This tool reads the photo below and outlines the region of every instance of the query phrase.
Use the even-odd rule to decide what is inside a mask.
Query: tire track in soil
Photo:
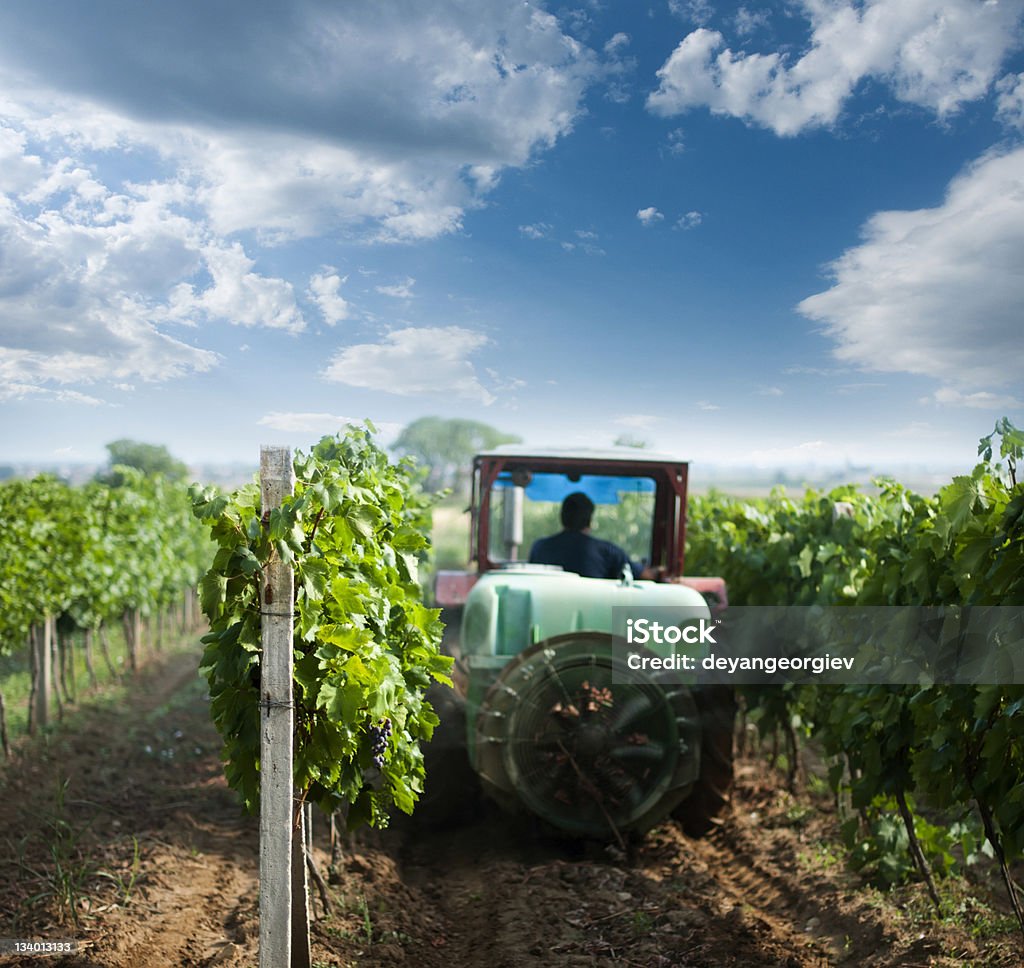
[[[893,966],[949,966],[963,962],[948,952],[954,948],[980,965],[1009,963],[993,950],[991,960],[976,950],[964,931],[932,921],[915,923],[904,917],[901,901],[871,892],[836,856],[826,862],[814,852],[823,848],[841,850],[831,805],[819,800],[808,827],[793,822],[787,807],[794,802],[787,792],[776,786],[762,764],[747,762],[737,768],[736,811],[704,840],[689,841],[673,826],[655,832],[653,849],[663,857],[670,873],[686,865],[707,904],[722,911],[734,906],[740,917],[744,912],[791,949],[802,949],[802,964],[878,968]]]
[[[689,841],[676,828],[664,828],[658,832],[658,840],[671,847],[667,874],[679,875],[680,858],[685,866],[684,876],[690,881],[702,910],[712,916],[741,925],[764,939],[765,949],[774,951],[787,963],[811,966],[827,966],[837,964],[856,953],[844,950],[847,936],[829,915],[827,903],[822,895],[816,895],[814,879],[798,880],[739,846],[735,829],[730,823],[698,841]],[[838,923],[846,928],[846,920]]]
[[[816,968],[833,964],[832,953],[792,922],[793,895],[779,889],[770,874],[757,866],[741,867],[743,858],[726,847],[689,839],[672,825],[661,828],[639,847],[631,861],[613,859],[601,846],[544,842],[525,824],[498,815],[463,830],[431,831],[408,838],[400,852],[402,880],[442,919],[447,931],[443,963],[450,966],[477,965],[500,968],[608,965],[650,968],[741,966],[745,968]]]
[[[400,878],[407,887],[419,894],[423,904],[432,907],[445,929],[442,963],[452,966],[486,965],[490,968],[509,968],[529,964],[527,949],[536,945],[523,937],[522,924],[517,924],[517,899],[508,887],[521,880],[527,861],[545,857],[545,851],[532,841],[530,832],[522,830],[518,819],[493,815],[475,823],[443,829],[426,830],[413,826],[397,850]]]

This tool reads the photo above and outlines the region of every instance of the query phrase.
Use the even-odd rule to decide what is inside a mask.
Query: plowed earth
[[[661,826],[627,855],[598,845],[551,841],[524,821],[484,807],[475,819],[456,828],[424,830],[407,821],[350,841],[328,891],[333,911],[326,918],[314,892],[313,961],[316,966],[551,968],[566,966],[742,967],[1019,965],[1021,937],[965,892],[964,914],[954,922],[933,920],[918,886],[882,895],[844,870],[830,799],[792,798],[764,765],[746,759],[740,763],[733,813],[705,839],[690,840],[673,825]],[[135,967],[184,965],[250,966],[258,963],[257,829],[225,784],[194,653],[154,657],[142,674],[130,708],[96,701],[76,713],[74,727],[19,745],[0,777],[0,938],[77,939],[80,951],[70,956],[0,959],[0,964]],[[317,817],[316,856],[326,877],[329,859],[324,821]]]

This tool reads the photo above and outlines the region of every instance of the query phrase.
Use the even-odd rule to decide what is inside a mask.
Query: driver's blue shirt
[[[622,576],[624,565],[630,564],[634,577],[639,577],[643,566],[630,560],[625,551],[611,542],[596,538],[584,532],[564,530],[557,534],[537,540],[532,546],[529,558],[530,563],[556,565],[585,577],[608,579],[616,579]]]

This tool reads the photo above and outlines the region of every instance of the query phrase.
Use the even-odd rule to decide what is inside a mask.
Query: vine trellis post
[[[294,734],[293,671],[294,568],[280,560],[274,552],[266,568],[261,590],[261,670],[260,833],[260,968],[310,968],[308,895],[304,867],[306,828],[293,789],[293,738]],[[260,457],[261,504],[265,525],[270,521],[268,515],[293,493],[295,481],[290,448],[262,447]]]
[[[53,640],[55,636],[55,621],[52,616],[47,615],[34,629],[31,640],[31,646],[34,650],[34,668],[36,677],[34,697],[35,707],[34,723],[38,726],[44,728],[49,725],[51,718],[51,704],[53,693],[54,664],[53,659]]]

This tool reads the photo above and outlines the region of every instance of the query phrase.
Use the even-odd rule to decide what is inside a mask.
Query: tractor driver
[[[556,565],[585,577],[608,579],[622,578],[625,564],[629,564],[635,578],[658,578],[658,571],[632,561],[624,550],[613,543],[591,536],[590,528],[595,505],[584,492],[573,492],[563,500],[560,514],[563,531],[534,541],[529,557],[530,563]]]

